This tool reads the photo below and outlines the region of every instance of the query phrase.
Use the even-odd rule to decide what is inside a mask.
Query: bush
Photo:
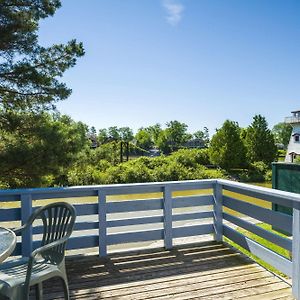
[[[269,169],[267,165],[262,161],[258,161],[251,164],[250,164],[248,173],[248,177],[246,181],[261,182],[266,181],[266,177],[270,177]],[[271,172],[271,179],[272,177],[272,170]]]
[[[114,165],[114,161],[109,162],[106,156],[102,156],[103,152],[84,154],[74,167],[67,172],[67,180],[68,185],[76,185],[107,184],[128,183],[172,181],[216,178],[225,178],[225,173],[221,170],[215,170],[207,169],[202,163],[209,164],[207,148],[203,150],[193,149],[183,149],[173,153],[169,156],[161,156],[152,158],[148,157],[143,157],[116,165]],[[104,158],[99,160],[99,156]]]
[[[174,152],[169,156],[171,160],[173,160],[180,164],[184,165],[186,167],[194,167],[197,165],[210,165],[208,149],[200,149],[202,150],[196,149],[181,149],[175,152]]]
[[[103,173],[95,168],[94,166],[88,165],[83,168],[74,168],[68,172],[67,177],[68,185],[85,185],[100,184],[104,183],[105,179],[105,177]]]

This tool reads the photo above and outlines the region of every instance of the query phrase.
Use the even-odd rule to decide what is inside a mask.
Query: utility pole
[[[123,143],[124,142],[120,141],[120,161],[122,164],[123,160]]]

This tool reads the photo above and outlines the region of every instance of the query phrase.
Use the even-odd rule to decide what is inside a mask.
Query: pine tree
[[[225,169],[237,168],[245,165],[246,158],[245,153],[245,147],[241,138],[241,130],[237,122],[226,120],[223,125],[216,133],[212,138],[210,144],[209,150],[210,160],[215,164]]]
[[[65,44],[56,44],[49,47],[44,47],[38,44],[38,31],[39,21],[54,14],[61,4],[59,0],[0,0],[0,107],[3,109],[14,109],[21,110],[30,109],[51,108],[54,102],[65,99],[70,95],[71,91],[66,85],[58,80],[67,69],[75,65],[77,58],[83,55],[84,52],[82,44],[72,40]]]
[[[267,164],[269,164],[275,160],[277,153],[277,148],[274,141],[274,137],[272,133],[268,127],[268,124],[264,116],[256,115],[253,117],[253,121],[246,131],[245,143],[247,151],[247,155],[249,162],[254,163],[252,162],[262,161]]]

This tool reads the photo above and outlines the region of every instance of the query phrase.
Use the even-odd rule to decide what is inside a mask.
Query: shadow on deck
[[[160,249],[113,254],[104,260],[96,256],[87,256],[68,258],[66,262],[70,288],[71,299],[130,299],[134,300],[149,299],[170,299],[174,300],[193,299],[292,299],[290,285],[247,258],[226,245],[214,242],[207,242],[196,245],[181,246],[168,251]],[[50,281],[44,286],[45,299],[62,299],[61,286],[59,282]]]

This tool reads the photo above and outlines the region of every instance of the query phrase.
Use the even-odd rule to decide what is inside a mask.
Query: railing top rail
[[[104,191],[107,195],[126,194],[131,194],[148,192],[162,192],[164,187],[170,186],[173,192],[174,191],[185,189],[195,189],[199,186],[200,189],[213,187],[217,182],[224,187],[235,188],[240,191],[246,193],[252,192],[259,197],[259,195],[268,197],[269,198],[278,198],[300,203],[300,195],[293,193],[267,188],[223,179],[207,179],[205,180],[195,180],[179,181],[159,182],[141,183],[119,184],[84,186],[63,187],[53,188],[38,188],[20,189],[0,190],[0,198],[3,199],[7,196],[11,196],[15,197],[20,195],[29,194],[38,196],[51,197],[71,197],[76,196],[76,192],[80,195],[86,192],[89,195],[97,195],[97,191],[100,190]]]
[[[250,191],[258,194],[265,195],[276,198],[280,198],[300,203],[300,194],[293,193],[274,189],[243,183],[228,180],[222,179],[217,180],[217,182],[225,187],[231,187],[239,189],[239,190]]]
[[[292,116],[288,117],[285,117],[285,123],[300,123],[300,117],[296,116]]]
[[[168,185],[172,186],[173,191],[180,190],[180,187],[184,185],[192,188],[190,189],[195,189],[197,184],[199,184],[199,187],[206,185],[212,185],[218,181],[214,179],[206,179],[204,180],[193,180],[179,181],[157,182],[140,183],[118,184],[101,185],[83,186],[62,187],[52,188],[36,188],[14,189],[8,189],[0,190],[0,196],[10,195],[33,194],[52,194],[63,193],[61,194],[79,191],[81,192],[88,191],[96,191],[101,189],[110,194],[111,189],[114,191],[113,195],[116,192],[124,190],[128,188],[132,189],[132,193],[135,193],[135,188],[143,188],[152,187],[158,190],[163,188]]]

